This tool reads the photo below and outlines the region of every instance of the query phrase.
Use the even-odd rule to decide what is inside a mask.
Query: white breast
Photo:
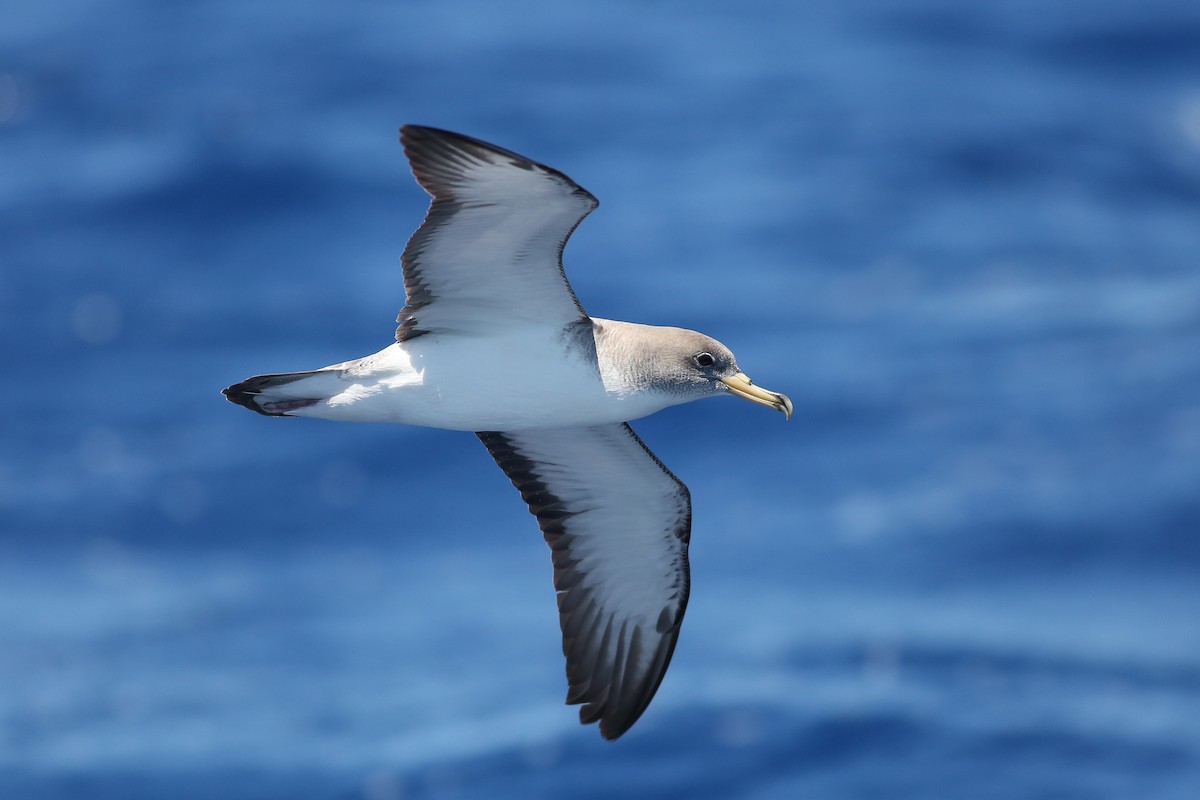
[[[605,387],[594,361],[562,336],[561,329],[533,328],[487,336],[427,335],[394,344],[371,356],[331,367],[345,386],[320,403],[297,411],[295,415],[351,421],[380,421],[468,431],[493,430],[508,431],[593,425],[637,419],[672,404],[671,398],[651,393],[630,392],[628,386]]]

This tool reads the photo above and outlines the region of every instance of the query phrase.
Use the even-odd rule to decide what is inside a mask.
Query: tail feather
[[[328,398],[317,391],[314,384],[289,386],[326,372],[324,369],[303,372],[270,374],[252,377],[221,390],[228,400],[263,415],[272,416],[289,416],[288,412],[314,405]]]

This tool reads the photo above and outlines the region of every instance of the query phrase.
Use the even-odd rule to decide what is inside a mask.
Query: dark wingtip
[[[504,156],[513,160],[530,165],[537,165],[534,161],[518,153],[496,145],[467,135],[436,127],[410,124],[400,126],[399,135],[401,144],[407,147],[432,142],[452,143],[460,149],[476,149]]]
[[[628,731],[636,720],[636,718],[619,725],[614,724],[612,725],[606,724],[606,720],[600,720],[599,731],[602,738],[607,741],[615,741]]]
[[[505,159],[514,166],[528,170],[537,170],[556,177],[570,187],[578,194],[589,199],[594,209],[600,202],[590,193],[561,171],[515,152],[486,141],[445,129],[423,125],[405,124],[399,128],[399,138],[414,174],[420,184],[436,197],[444,195],[449,197],[453,194],[436,184],[437,170],[445,164],[448,157],[451,163],[464,155],[478,160],[489,161],[496,156]]]

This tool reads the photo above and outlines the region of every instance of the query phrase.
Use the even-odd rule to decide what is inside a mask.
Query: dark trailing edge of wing
[[[672,534],[682,543],[681,583],[673,603],[663,607],[651,631],[618,619],[601,607],[594,593],[586,585],[586,576],[571,552],[572,539],[571,520],[575,513],[549,488],[538,473],[538,463],[522,455],[503,432],[476,432],[479,438],[519,492],[536,518],[551,551],[568,683],[567,704],[581,704],[580,721],[584,724],[599,722],[600,734],[611,741],[621,736],[640,718],[661,684],[674,651],[688,599],[690,583],[686,554],[691,524],[690,500],[687,488],[654,455],[626,423],[623,428],[665,474],[678,485],[686,509]],[[648,644],[655,648],[650,661],[639,677],[634,666]],[[607,657],[615,639],[615,653],[611,659]]]
[[[419,259],[426,245],[444,226],[448,225],[461,206],[458,202],[451,200],[435,200],[431,205],[422,224],[410,238],[401,257],[405,283],[406,303],[396,318],[398,325],[395,336],[397,342],[403,342],[429,332],[420,328],[417,318],[418,312],[436,299],[423,277],[419,264]]]

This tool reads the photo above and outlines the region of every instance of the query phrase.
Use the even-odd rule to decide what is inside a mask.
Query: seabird
[[[408,242],[401,259],[407,302],[398,315],[395,342],[373,355],[309,371],[254,376],[223,390],[228,400],[264,415],[354,421],[381,421],[475,432],[534,514],[551,550],[568,683],[567,704],[581,704],[581,723],[599,722],[601,736],[615,740],[633,725],[655,695],[673,653],[689,595],[690,494],[686,486],[644,445],[627,422],[684,402],[730,394],[792,415],[790,399],[751,383],[725,345],[698,332],[589,317],[564,275],[561,257],[567,238],[599,202],[564,174],[505,149],[447,130],[407,125],[399,136],[416,180],[434,198],[422,224]]]

